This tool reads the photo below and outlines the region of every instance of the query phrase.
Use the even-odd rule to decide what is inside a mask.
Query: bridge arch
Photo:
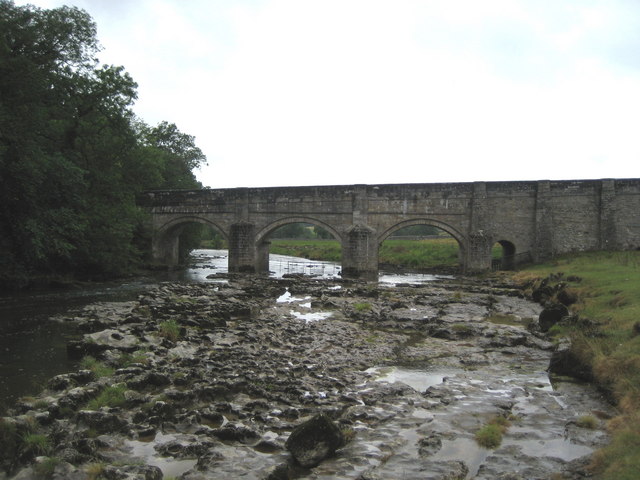
[[[215,228],[228,241],[228,233],[216,223],[205,217],[196,215],[186,215],[169,220],[155,230],[152,240],[152,248],[154,259],[158,260],[167,265],[173,266],[177,265],[179,261],[180,235],[184,229],[188,224],[197,223],[203,224]]]
[[[334,238],[342,244],[342,235],[332,226],[322,221],[312,217],[302,216],[295,216],[293,217],[284,217],[270,223],[259,230],[255,236],[256,268],[257,272],[267,272],[269,269],[269,248],[270,242],[266,239],[272,232],[285,225],[296,223],[308,223],[322,228],[332,234]]]
[[[466,267],[465,263],[467,247],[467,243],[465,238],[459,231],[447,224],[440,221],[428,218],[418,218],[414,219],[402,221],[388,228],[378,236],[378,245],[381,246],[384,241],[391,236],[394,232],[404,228],[416,225],[425,225],[432,226],[444,231],[456,240],[459,249],[458,260],[460,267],[463,271]]]
[[[324,229],[333,235],[336,240],[342,242],[342,235],[332,226],[322,221],[312,217],[301,216],[297,217],[284,217],[268,224],[256,233],[256,245],[259,245],[264,242],[268,235],[280,227],[294,223],[309,223]]]
[[[400,222],[388,228],[378,236],[378,243],[380,244],[390,236],[394,232],[403,228],[415,225],[427,225],[436,227],[446,232],[456,239],[461,249],[464,249],[466,241],[464,236],[459,232],[448,224],[432,219],[425,218],[423,219],[413,219]]]
[[[497,270],[512,270],[515,268],[516,248],[515,244],[508,240],[500,239],[502,240],[497,240],[494,244],[499,244],[502,248],[501,257],[498,259],[492,259],[492,269]]]

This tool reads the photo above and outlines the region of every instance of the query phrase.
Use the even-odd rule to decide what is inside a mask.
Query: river
[[[492,479],[508,473],[510,478],[548,478],[563,471],[568,479],[583,478],[589,454],[606,442],[605,421],[614,413],[592,387],[571,382],[551,382],[546,372],[553,347],[545,338],[524,327],[539,316],[541,306],[521,297],[517,290],[473,279],[381,273],[378,287],[339,281],[339,264],[271,255],[271,277],[302,274],[328,278],[326,282],[299,279],[233,278],[227,274],[227,252],[218,250],[195,250],[189,267],[117,284],[103,284],[75,291],[35,293],[1,298],[2,332],[0,343],[1,392],[4,405],[13,405],[19,397],[37,396],[49,377],[78,368],[66,355],[67,341],[81,335],[75,329],[99,319],[103,324],[77,343],[83,349],[104,345],[111,358],[127,345],[142,344],[143,358],[99,381],[112,385],[127,384],[128,400],[125,408],[92,410],[84,407],[96,383],[76,385],[72,376],[63,376],[42,396],[17,402],[17,409],[56,423],[41,425],[48,434],[65,432],[56,448],[65,452],[76,448],[78,439],[116,475],[119,467],[140,474],[155,465],[166,475],[191,480],[206,478],[265,478],[265,472],[285,469],[297,479],[427,478]],[[285,442],[296,425],[317,411],[334,412],[351,439],[339,452],[310,470],[297,470]],[[475,441],[475,431],[499,418],[508,423],[502,445],[485,449]],[[176,319],[185,327],[182,340],[175,342],[158,334],[158,326]],[[68,471],[78,473],[86,460],[78,460]],[[595,428],[580,425],[585,416]],[[91,440],[100,432],[100,443]]]
[[[20,397],[39,392],[47,380],[56,374],[69,372],[77,368],[77,362],[67,358],[66,343],[79,335],[72,322],[55,321],[62,317],[73,316],[74,312],[94,302],[131,301],[146,289],[162,281],[178,281],[190,283],[226,282],[228,252],[224,250],[199,249],[192,252],[191,260],[187,268],[166,272],[162,272],[117,283],[100,283],[82,288],[23,293],[0,296],[0,415]],[[339,264],[274,254],[270,255],[270,276],[279,277],[289,274],[302,274],[327,278],[338,277],[341,269]],[[435,280],[437,276],[426,274],[397,274],[381,272],[380,282],[390,284],[404,282],[416,283]]]

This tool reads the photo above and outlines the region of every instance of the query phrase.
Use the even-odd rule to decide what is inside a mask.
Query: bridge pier
[[[153,262],[159,265],[164,265],[170,267],[174,267],[178,265],[179,261],[179,233],[172,235],[162,235],[154,234],[152,238],[152,254]]]
[[[346,232],[346,236],[342,243],[342,276],[346,278],[361,279],[369,281],[377,281],[378,277],[378,242],[373,229],[363,225],[355,225]]]
[[[231,224],[228,238],[229,248],[228,268],[229,272],[240,273],[258,273],[258,268],[264,262],[258,262],[258,249],[255,245],[255,227],[252,223],[244,223]],[[268,267],[268,258],[267,260],[267,269]]]
[[[491,251],[493,243],[492,238],[480,230],[480,231],[470,234],[467,242],[465,254],[466,259],[463,264],[464,273],[472,273],[490,270],[492,257],[491,255]]]

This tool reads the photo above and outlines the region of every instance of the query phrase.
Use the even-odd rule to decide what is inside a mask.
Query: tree
[[[325,229],[319,226],[314,226],[313,229],[316,238],[321,239],[332,239],[334,238],[332,234]]]
[[[95,38],[95,25],[87,14],[79,9],[66,7],[47,11],[31,7],[17,7],[11,2],[0,0],[0,107],[0,177],[2,184],[0,190],[0,219],[2,266],[8,270],[21,271],[31,268],[44,269],[57,267],[61,261],[68,260],[74,249],[73,240],[84,228],[82,215],[83,199],[76,193],[85,185],[84,171],[61,150],[64,139],[64,123],[69,97],[68,86],[75,75],[92,67],[95,63],[94,54],[97,50]]]
[[[312,238],[313,234],[309,227],[309,224],[301,223],[291,223],[282,226],[278,228],[271,234],[271,238],[278,239],[308,238]]]
[[[161,173],[162,179],[161,184],[153,186],[157,188],[180,188],[187,189],[199,188],[203,186],[196,180],[193,170],[199,168],[206,163],[206,158],[202,151],[195,144],[195,137],[181,132],[176,125],[165,121],[153,128],[143,124],[139,125],[142,142],[150,155],[154,156]]]
[[[132,106],[137,96],[137,85],[121,66],[98,66],[96,55],[98,51],[95,24],[87,13],[73,6],[46,10],[30,6],[17,6],[7,0],[0,0],[0,273],[5,279],[51,273],[96,274],[118,274],[128,269],[143,257],[150,245],[144,243],[144,213],[135,206],[135,195],[146,188],[200,188],[192,171],[206,161],[193,137],[179,131],[176,125],[164,122],[153,129],[134,117]]]

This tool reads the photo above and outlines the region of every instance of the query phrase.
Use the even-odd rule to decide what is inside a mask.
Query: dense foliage
[[[180,132],[175,125],[164,122],[153,128],[135,118],[131,109],[136,97],[136,84],[121,66],[98,65],[96,56],[99,49],[94,22],[85,11],[70,6],[47,10],[29,6],[16,6],[12,1],[0,0],[0,283],[26,281],[38,275],[69,274],[87,276],[120,274],[142,260],[150,244],[144,230],[144,214],[135,206],[135,195],[142,190],[156,188],[196,188],[200,186],[192,173],[206,158],[195,145],[193,137]]]

